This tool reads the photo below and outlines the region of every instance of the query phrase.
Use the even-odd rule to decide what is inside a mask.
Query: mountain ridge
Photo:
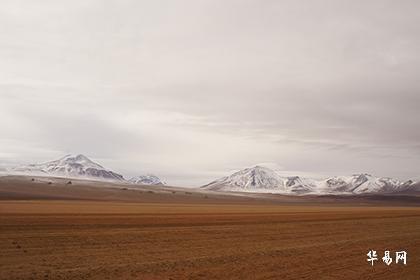
[[[298,176],[285,176],[276,171],[264,166],[258,165],[237,171],[232,174],[213,181],[199,188],[204,190],[215,191],[238,192],[293,194],[299,195],[304,194],[364,194],[369,193],[373,194],[378,193],[416,193],[420,192],[420,182],[414,182],[410,180],[404,182],[399,180],[387,177],[375,177],[366,173],[354,174],[350,176],[335,176],[322,179],[315,179]],[[167,185],[161,179],[154,175],[150,174],[136,176],[126,180],[122,175],[105,168],[82,154],[72,155],[70,154],[56,160],[46,162],[38,164],[33,164],[23,165],[9,169],[5,172],[14,175],[51,176],[68,178],[113,181],[122,182],[137,185]]]
[[[206,190],[235,192],[271,192],[285,194],[353,194],[376,193],[392,193],[404,191],[415,183],[410,180],[404,182],[388,177],[375,177],[366,173],[356,174],[349,176],[336,176],[318,180],[314,179],[297,176],[282,176],[277,172],[267,167],[257,166],[240,170],[228,176],[223,177],[201,187]]]

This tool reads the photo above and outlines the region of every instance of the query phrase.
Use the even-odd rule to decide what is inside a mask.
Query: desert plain
[[[234,194],[213,193],[179,188],[125,185],[73,180],[70,185],[66,179],[36,178],[8,176],[0,178],[0,279],[420,279],[420,198],[416,196],[392,196],[329,197]],[[407,265],[395,264],[395,251],[407,251]],[[372,266],[367,260],[368,250],[376,250],[379,258]],[[388,267],[381,259],[385,250],[391,251],[392,262]]]

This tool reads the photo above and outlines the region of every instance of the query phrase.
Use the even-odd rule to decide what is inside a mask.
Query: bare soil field
[[[274,206],[154,204],[66,201],[3,201],[0,205],[0,279],[420,279],[420,208],[357,207]],[[377,250],[380,257],[384,250],[407,250],[409,263],[405,266],[394,264],[388,267],[379,260],[373,267],[368,264],[366,253],[371,249]]]
[[[309,197],[307,203],[301,198],[261,198],[213,196],[199,193],[181,194],[175,200],[172,193],[165,194],[142,192],[130,196],[138,196],[138,201],[125,201],[126,190],[109,190],[113,195],[97,190],[98,200],[83,200],[73,196],[65,199],[33,197],[35,192],[22,192],[28,186],[19,181],[11,187],[10,177],[7,184],[0,185],[0,279],[420,279],[420,208],[413,201],[407,206],[404,200],[391,206],[356,199],[352,205],[348,199],[343,201],[324,198],[317,200]],[[404,250],[408,253],[407,265],[395,264],[395,251]],[[379,260],[372,266],[368,263],[366,254],[372,249],[377,251]],[[381,261],[384,250],[390,250],[394,261],[389,267]],[[92,189],[86,188],[85,192],[95,193]],[[57,192],[55,196],[63,195]]]

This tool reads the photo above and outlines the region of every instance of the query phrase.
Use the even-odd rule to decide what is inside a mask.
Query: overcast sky
[[[69,153],[83,153],[106,167],[127,176],[153,172],[171,184],[190,186],[200,185],[236,170],[260,163],[266,163],[290,175],[303,174],[310,176],[345,175],[361,172],[404,179],[420,177],[420,1],[400,0],[329,0],[284,1],[254,0],[129,1],[79,0],[66,1],[2,0],[0,4],[0,162],[2,166],[52,160]]]

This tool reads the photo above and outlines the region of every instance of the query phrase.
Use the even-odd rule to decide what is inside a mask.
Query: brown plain
[[[76,182],[72,184],[73,191],[58,192],[60,181],[55,181],[50,185],[19,178],[1,178],[0,183],[0,279],[420,279],[420,208],[415,200],[406,201],[402,196],[400,203],[392,199],[391,207],[388,200],[357,198],[352,203],[350,199],[268,196],[259,197],[214,195],[191,191],[159,189],[149,193],[150,187],[137,190],[126,190],[120,187],[104,190]],[[408,262],[406,266],[394,262],[388,267],[380,260],[385,250],[390,250],[395,258],[395,251],[404,250],[408,252]],[[377,251],[379,259],[373,267],[367,262],[367,252],[372,249]],[[76,199],[80,192],[87,192],[99,198],[95,200],[87,194],[88,200]],[[56,192],[47,197],[48,189],[56,187]]]

